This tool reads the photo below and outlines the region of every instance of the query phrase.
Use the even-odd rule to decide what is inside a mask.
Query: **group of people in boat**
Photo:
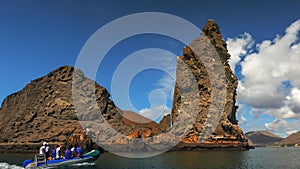
[[[83,152],[83,150],[79,144],[75,144],[74,146],[71,145],[67,146],[67,147],[64,152],[64,156],[62,153],[63,149],[61,144],[57,144],[52,150],[50,154],[50,148],[48,143],[47,142],[43,142],[43,143],[39,150],[39,154],[41,155],[45,155],[45,156],[47,160],[62,159],[62,158],[67,159],[71,159],[75,157],[79,157],[82,156]]]

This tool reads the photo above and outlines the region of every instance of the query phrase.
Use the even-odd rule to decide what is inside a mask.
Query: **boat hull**
[[[100,153],[98,150],[94,150],[90,152],[86,154],[85,154],[81,157],[77,157],[70,159],[63,159],[49,160],[44,163],[38,163],[35,161],[31,162],[27,164],[26,164],[25,168],[28,169],[44,168],[57,167],[64,167],[72,165],[81,163],[90,162],[94,161],[99,157]]]

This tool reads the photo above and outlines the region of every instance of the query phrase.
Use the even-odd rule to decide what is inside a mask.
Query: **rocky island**
[[[63,66],[38,79],[32,81],[20,91],[10,95],[3,101],[0,110],[0,144],[0,151],[11,152],[35,152],[42,142],[46,141],[52,144],[64,144],[81,143],[84,148],[103,148],[127,145],[134,139],[138,138],[142,140],[153,137],[151,141],[159,144],[164,141],[157,136],[161,134],[165,135],[169,133],[176,134],[182,133],[181,128],[177,128],[176,123],[190,117],[190,113],[195,115],[195,122],[184,129],[187,134],[170,150],[192,150],[227,149],[246,150],[250,148],[247,139],[238,125],[235,114],[237,109],[236,102],[236,90],[238,83],[237,77],[233,73],[228,63],[230,56],[227,50],[225,42],[222,38],[219,27],[214,21],[209,20],[203,29],[203,36],[213,45],[213,49],[206,48],[205,43],[199,43],[199,39],[194,41],[183,49],[183,56],[178,56],[176,82],[173,102],[172,113],[166,116],[158,123],[137,114],[133,112],[119,109],[110,98],[109,92],[94,81],[85,77],[83,72],[70,66]],[[210,74],[206,66],[225,71],[223,84],[213,84],[210,78],[220,78],[218,74]],[[184,67],[188,67],[193,76],[197,86],[191,87],[185,77],[186,73]],[[212,88],[223,88],[224,100],[216,100]],[[80,110],[75,106],[79,100],[73,100],[74,94],[73,89],[79,89],[75,94],[83,98],[79,99],[80,105],[84,106],[85,110]],[[206,60],[202,61],[196,49],[205,49]],[[156,150],[155,146],[146,147],[143,143],[140,147],[134,147],[140,150]],[[221,66],[216,64],[209,55],[219,55]],[[110,134],[107,129],[100,127],[105,123],[118,133]],[[210,113],[216,102],[225,106]],[[92,96],[96,99],[95,104],[91,103],[90,99],[82,96]],[[184,99],[194,97],[200,98],[189,102]],[[78,83],[74,83],[73,78],[76,78]],[[89,90],[92,85],[96,90]],[[185,105],[193,105],[187,109]],[[101,147],[96,144],[103,143]],[[96,122],[92,120],[100,119]],[[138,119],[137,121],[131,119]]]
[[[300,144],[300,132],[298,131],[289,135],[288,136],[284,138],[277,135],[268,131],[250,131],[252,132],[248,132],[245,134],[248,139],[249,146],[250,145],[256,147],[298,147]]]

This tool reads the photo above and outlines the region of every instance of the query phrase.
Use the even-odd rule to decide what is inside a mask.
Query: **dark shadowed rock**
[[[74,107],[72,104],[71,89],[71,85],[69,85],[72,78],[73,67],[68,66],[62,67],[38,79],[32,81],[22,90],[7,97],[2,104],[0,112],[0,130],[4,132],[0,137],[0,142],[19,143],[40,143],[43,141],[60,142],[64,142],[69,135],[74,131],[81,128],[79,123],[77,122],[77,118]]]

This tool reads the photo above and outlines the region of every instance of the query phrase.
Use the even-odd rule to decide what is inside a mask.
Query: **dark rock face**
[[[200,143],[201,138],[205,144],[241,144],[247,145],[247,139],[240,128],[239,128],[235,113],[236,113],[237,106],[235,106],[236,96],[236,90],[238,83],[237,77],[233,73],[228,63],[230,56],[226,48],[226,44],[222,39],[218,25],[214,21],[209,20],[203,29],[203,33],[201,37],[193,41],[190,46],[186,46],[183,50],[183,56],[178,57],[179,62],[177,64],[177,78],[174,93],[174,98],[172,112],[172,123],[175,123],[185,104],[182,100],[183,96],[182,95],[194,90],[198,90],[200,96],[198,105],[193,109],[196,111],[197,117],[196,121],[186,138],[182,139],[184,143]],[[186,79],[180,78],[180,76],[186,76],[187,67],[190,71],[197,84],[198,89],[190,88],[191,84],[187,84]],[[217,103],[215,102],[220,102],[223,108],[210,113],[210,109]],[[220,69],[217,72],[223,72],[223,83],[212,79],[222,79],[222,73],[210,73],[208,71]],[[213,99],[214,95],[224,95],[224,99]],[[221,64],[218,65],[213,55],[218,55]],[[215,93],[211,92],[213,88],[224,88]],[[212,124],[215,124],[213,129]],[[208,131],[211,133],[204,133]]]
[[[64,142],[71,133],[77,129],[80,129],[80,125],[77,121],[77,118],[74,107],[71,100],[71,86],[67,85],[72,78],[73,67],[62,67],[41,78],[32,81],[22,90],[7,97],[2,104],[2,107],[0,111],[0,130],[4,133],[0,135],[0,142],[19,143],[40,143],[45,140],[51,142]]]

